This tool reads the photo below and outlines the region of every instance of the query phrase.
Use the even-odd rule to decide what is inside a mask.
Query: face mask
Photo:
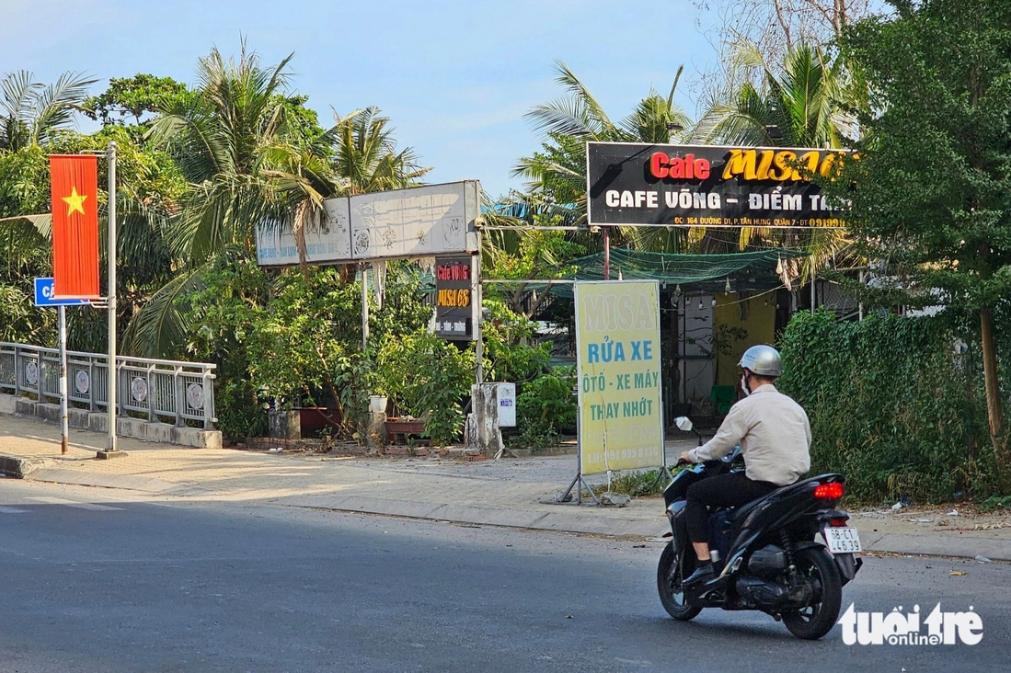
[[[741,382],[741,388],[745,395],[748,396],[752,393],[751,392],[748,387],[747,383],[747,379],[746,375],[742,375]]]

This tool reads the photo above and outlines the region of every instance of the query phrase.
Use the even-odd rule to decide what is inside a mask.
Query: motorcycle
[[[671,527],[671,541],[662,551],[657,571],[658,596],[667,612],[676,620],[689,621],[706,608],[763,611],[782,623],[797,638],[816,640],[828,633],[836,622],[841,607],[842,587],[852,580],[863,564],[855,555],[862,550],[857,530],[848,526],[849,515],[836,507],[844,492],[844,476],[837,474],[824,474],[777,489],[766,496],[741,507],[711,511],[708,521],[709,543],[717,578],[686,592],[682,581],[694,572],[698,560],[687,534],[685,513],[687,487],[703,479],[743,469],[744,460],[738,446],[729,456],[681,470],[663,492],[666,510]],[[684,416],[674,421],[682,431],[694,431],[692,422]]]

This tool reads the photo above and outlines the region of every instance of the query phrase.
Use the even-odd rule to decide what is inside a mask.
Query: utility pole
[[[604,259],[604,268],[603,270],[604,280],[610,280],[610,241],[609,228],[604,226],[603,231]]]
[[[368,297],[367,274],[368,267],[365,263],[361,263],[361,290],[362,312],[363,354],[367,353],[367,349],[369,333],[369,314]]]

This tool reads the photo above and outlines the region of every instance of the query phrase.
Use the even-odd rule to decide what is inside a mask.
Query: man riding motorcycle
[[[697,589],[715,577],[708,544],[708,507],[738,507],[765,496],[777,488],[794,483],[810,469],[811,432],[808,417],[803,408],[792,399],[776,390],[774,382],[782,373],[781,357],[777,350],[766,345],[750,347],[743,355],[739,364],[743,371],[741,386],[747,396],[733,406],[714,437],[703,446],[681,453],[680,460],[692,463],[721,459],[739,444],[746,463],[746,473],[730,473],[697,482],[688,488],[685,515],[688,534],[699,560],[697,570],[684,581],[685,589]]]

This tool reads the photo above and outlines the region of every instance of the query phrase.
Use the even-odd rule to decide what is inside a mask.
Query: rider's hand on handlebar
[[[675,465],[675,467],[688,464],[692,464],[693,462],[690,457],[688,451],[683,451],[680,455]]]

